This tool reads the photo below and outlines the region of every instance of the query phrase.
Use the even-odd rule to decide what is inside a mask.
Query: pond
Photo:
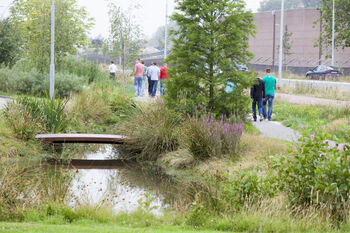
[[[165,203],[161,187],[168,187],[168,185],[156,177],[146,174],[141,167],[134,163],[123,163],[122,166],[118,160],[119,152],[115,146],[107,145],[103,145],[97,152],[89,153],[85,153],[81,159],[98,161],[100,160],[109,166],[94,166],[94,164],[87,166],[79,166],[79,160],[74,163],[78,166],[70,167],[73,177],[66,199],[71,206],[83,205],[98,206],[104,205],[111,206],[115,213],[126,212],[131,212],[146,203],[150,203],[148,210],[156,215],[161,215],[163,210],[170,206]],[[119,165],[112,166],[116,160]]]

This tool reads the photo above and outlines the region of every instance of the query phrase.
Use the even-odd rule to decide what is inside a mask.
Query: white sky
[[[134,14],[138,16],[136,19],[141,26],[145,35],[149,37],[156,31],[158,27],[165,24],[165,4],[166,0],[132,0],[133,3],[137,2],[141,5],[141,9],[135,10]],[[124,9],[127,9],[131,1],[121,0],[77,0],[78,4],[82,6],[85,6],[90,16],[95,19],[95,25],[91,31],[90,35],[94,37],[100,35],[104,37],[108,36],[109,29],[108,6],[108,2],[112,1],[119,5]],[[12,1],[10,0],[0,0],[0,17],[7,15],[9,6]],[[247,4],[247,8],[255,12],[259,6],[260,0],[245,0]],[[174,0],[168,0],[169,5],[168,10],[169,16],[173,12],[175,7]]]

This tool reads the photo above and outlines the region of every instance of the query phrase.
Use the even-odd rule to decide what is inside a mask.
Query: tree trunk
[[[213,81],[214,75],[213,66],[211,63],[209,69],[210,69],[209,74],[210,75],[209,80],[209,103],[208,107],[210,111],[213,111],[214,109],[214,86]]]

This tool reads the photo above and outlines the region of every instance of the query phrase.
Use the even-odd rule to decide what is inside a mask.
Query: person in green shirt
[[[273,102],[275,94],[276,85],[277,83],[276,78],[271,75],[271,69],[269,68],[266,69],[266,74],[263,80],[265,84],[265,98],[263,101],[263,114],[265,121],[267,118],[270,122],[273,110]],[[268,111],[266,114],[266,106],[268,102]]]

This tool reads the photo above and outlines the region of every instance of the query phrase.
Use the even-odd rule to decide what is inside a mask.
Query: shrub
[[[107,72],[102,71],[99,66],[99,65],[93,62],[89,61],[85,59],[72,57],[73,56],[67,56],[62,59],[62,60],[58,68],[56,69],[60,72],[67,73],[77,75],[75,76],[85,77],[89,82],[90,83],[98,79],[108,76]]]
[[[350,176],[350,162],[349,158],[350,152],[350,147],[346,146],[345,150],[339,150],[336,148],[332,148],[328,145],[327,140],[330,136],[322,128],[314,129],[314,134],[306,133],[300,140],[296,150],[292,151],[288,157],[277,158],[273,158],[273,167],[278,169],[278,173],[279,181],[281,188],[288,196],[292,204],[305,205],[327,206],[335,216],[341,217],[348,205],[350,188],[349,182]]]
[[[242,124],[236,122],[231,118],[227,120],[222,117],[221,121],[217,121],[213,116],[203,117],[201,118],[197,116],[189,119],[189,122],[186,133],[190,151],[196,159],[206,159],[212,157],[219,157],[225,154],[230,154],[232,155],[238,153],[240,138],[242,134],[243,126]]]
[[[44,73],[40,73],[34,69],[29,71],[23,71],[16,68],[11,69],[9,68],[0,69],[0,90],[4,92],[18,94],[22,94],[37,95],[44,96],[49,89],[49,74]],[[85,82],[85,78],[73,74],[63,73],[56,73],[55,78],[55,87],[56,95],[62,97],[70,96],[68,95],[73,92],[78,92],[82,90]]]

